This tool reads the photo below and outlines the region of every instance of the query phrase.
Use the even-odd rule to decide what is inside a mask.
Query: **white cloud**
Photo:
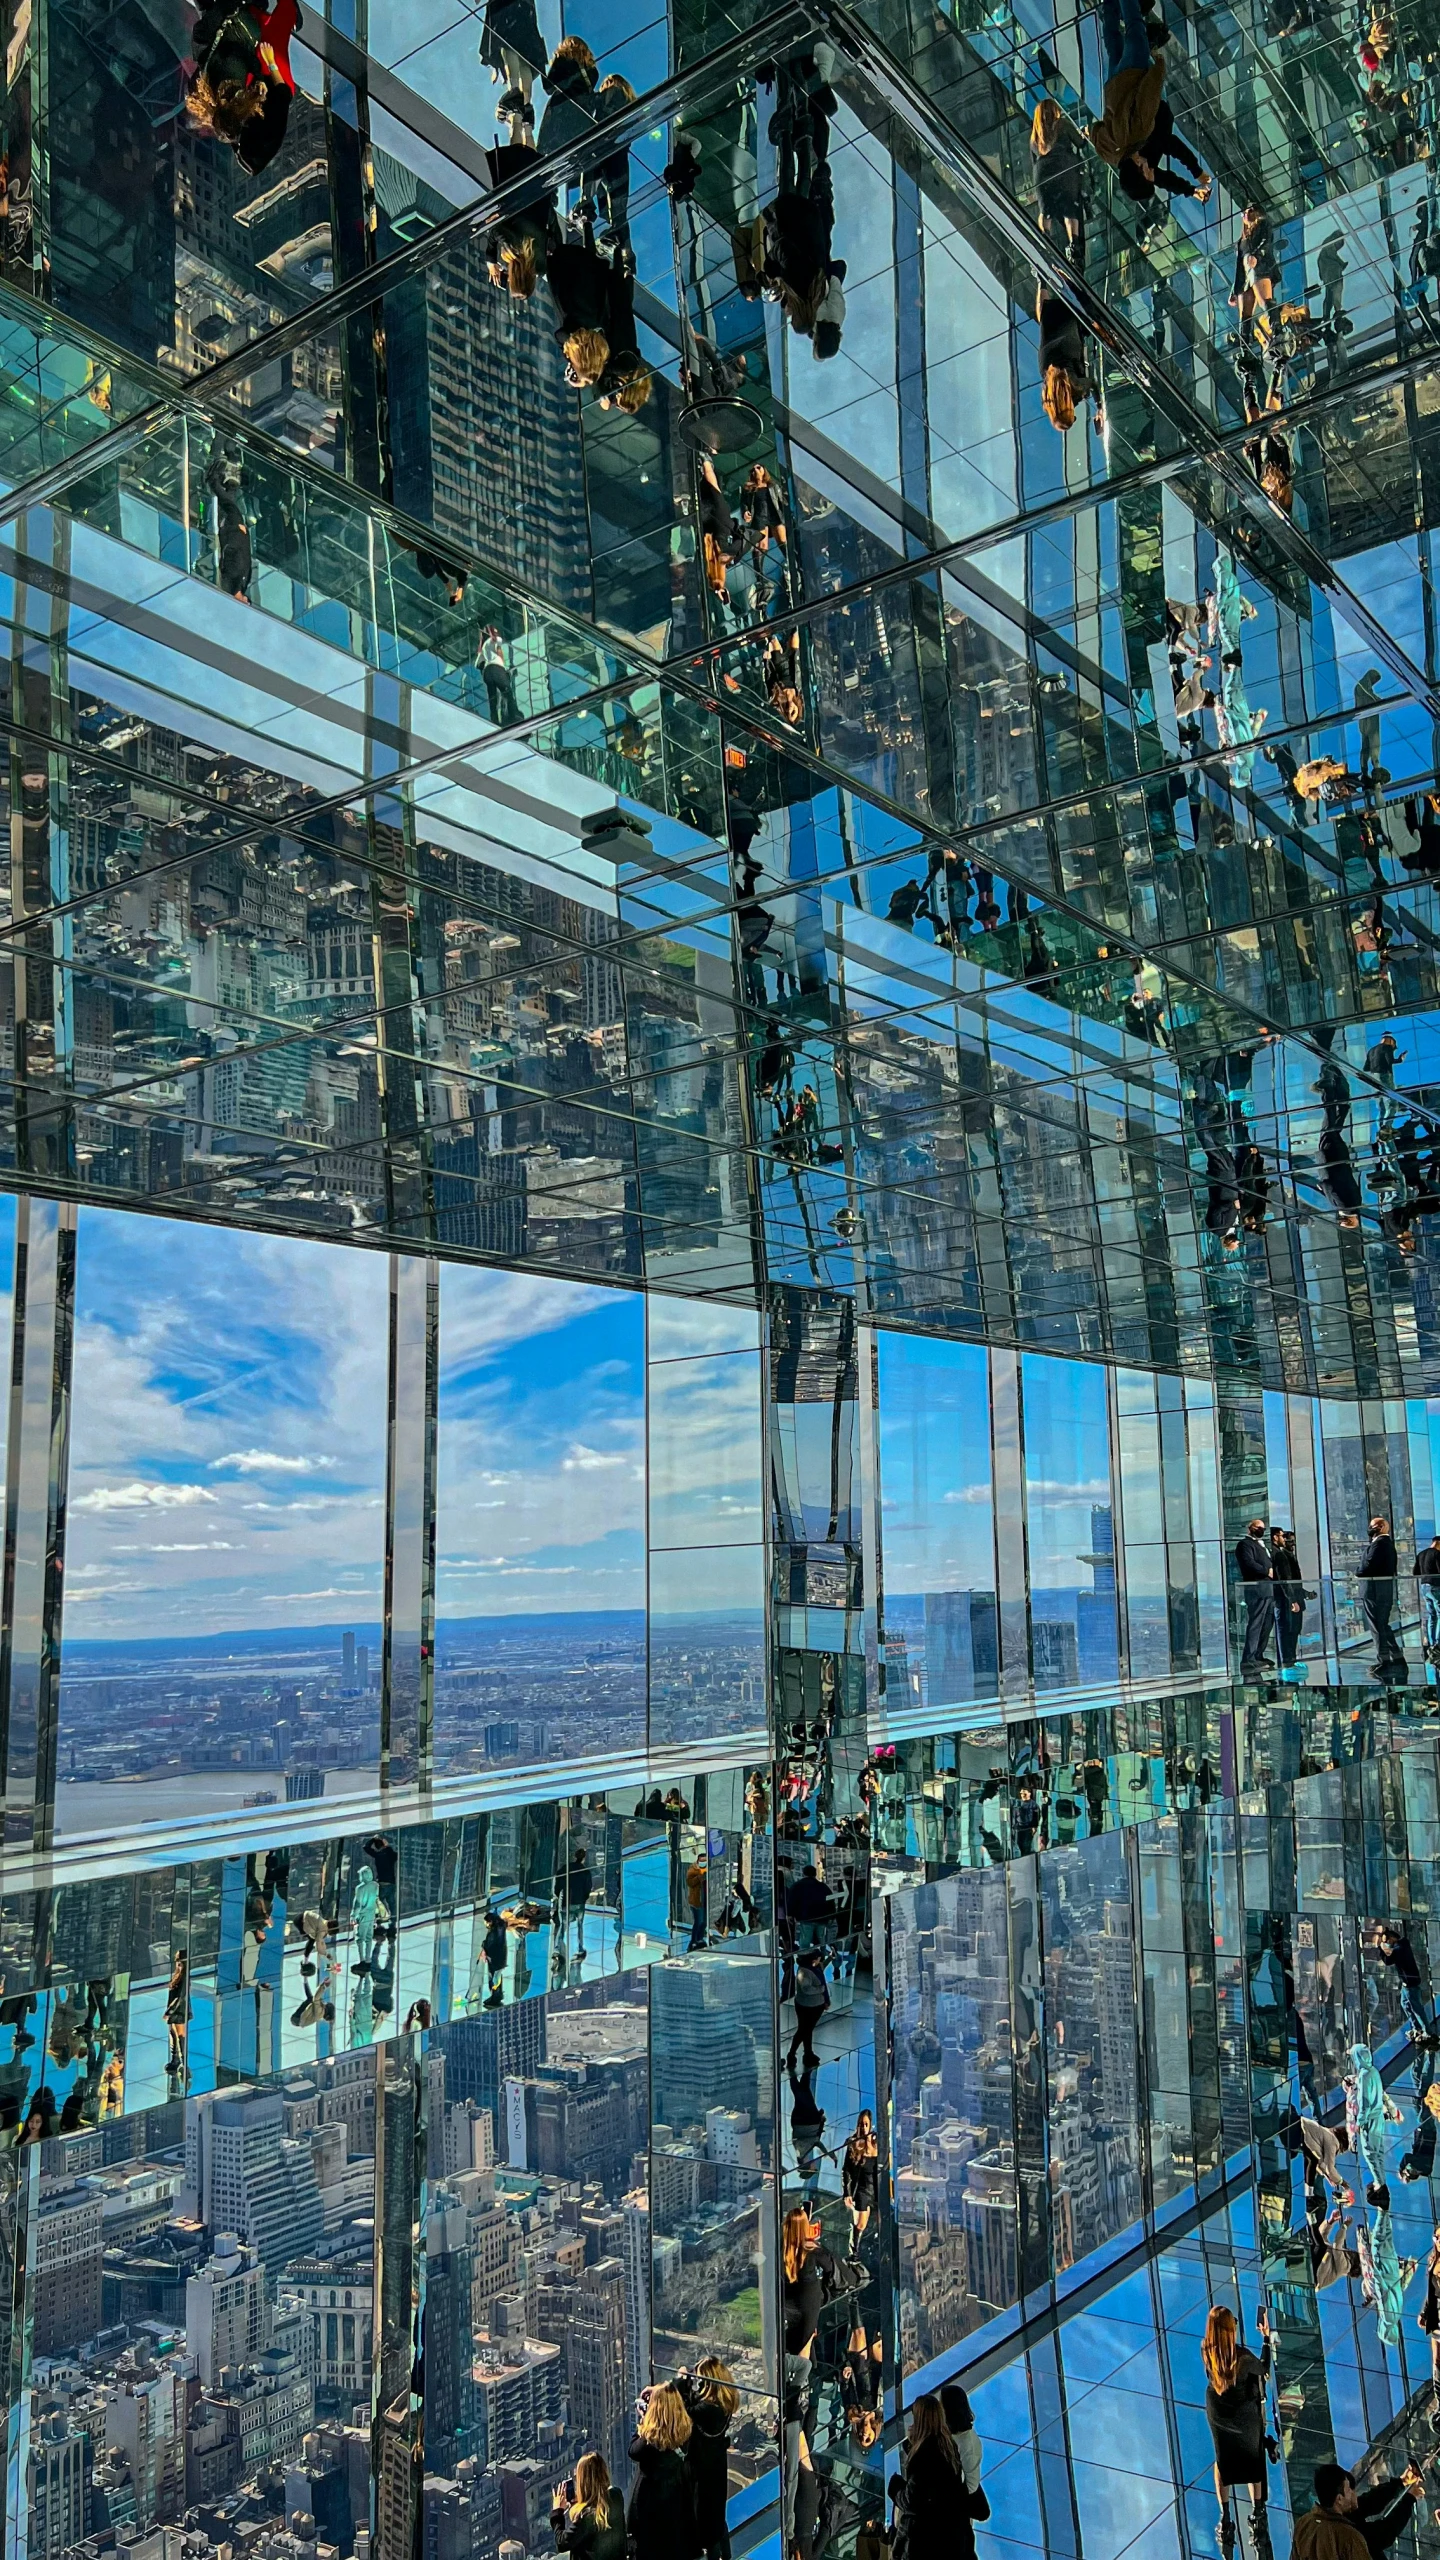
[[[126,1484],[109,1486],[101,1485],[76,1498],[70,1506],[73,1510],[102,1512],[150,1508],[161,1509],[177,1508],[196,1503],[214,1503],[218,1497],[210,1489],[194,1484],[148,1483],[136,1479]]]
[[[534,1275],[468,1270],[448,1265],[441,1280],[441,1372],[451,1377],[523,1340],[560,1329],[600,1309],[614,1308],[619,1292],[587,1284]]]
[[[233,1470],[242,1474],[273,1473],[309,1474],[334,1468],[336,1462],[333,1457],[310,1457],[302,1455],[285,1455],[260,1449],[251,1449],[246,1451],[234,1451],[212,1459],[209,1463],[212,1471],[226,1469]]]
[[[633,1463],[629,1452],[599,1452],[579,1442],[573,1444],[563,1463],[565,1471],[589,1471],[630,1467]]]
[[[196,1542],[172,1543],[158,1543],[148,1549],[141,1549],[136,1551],[158,1554],[211,1552],[237,1552],[233,1543],[222,1539]]]
[[[950,1489],[943,1497],[944,1502],[951,1505],[958,1504],[990,1505],[993,1500],[992,1487],[987,1483],[980,1483],[961,1488]]]

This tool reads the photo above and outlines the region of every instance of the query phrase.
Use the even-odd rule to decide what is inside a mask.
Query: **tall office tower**
[[[89,2433],[73,2425],[63,2408],[47,2411],[32,2428],[28,2464],[28,2549],[39,2560],[56,2560],[84,2540],[90,2529],[90,2481],[94,2454]]]
[[[1440,48],[1421,0],[1102,9],[608,0],[608,6],[182,10],[171,0],[16,0],[0,81],[0,694],[7,856],[0,981],[0,2322],[7,2557],[513,2560],[610,2536],[609,2512],[551,2526],[598,2454],[628,2506],[637,2403],[682,2383],[701,2541],[833,2560],[884,2535],[884,2485],[905,2472],[913,2554],[1123,2560],[1362,2560],[1322,2502],[1349,2470],[1364,2536],[1437,2560],[1432,2464],[1440,1933],[1440,614]],[[973,2409],[989,2524],[932,2431]]]
[[[445,2087],[448,2104],[472,2101],[496,2115],[506,2080],[533,2078],[546,2059],[546,2024],[544,2003],[536,2001],[499,2009],[458,2022],[447,2037],[445,2049]]]
[[[82,2347],[101,2325],[104,2236],[102,2198],[83,2182],[50,2185],[42,2183],[35,2241],[34,2353],[49,2357]]]
[[[213,2255],[185,2284],[185,2330],[187,2351],[202,2384],[217,2384],[224,2368],[250,2363],[268,2343],[269,2323],[264,2266],[256,2248],[241,2243],[232,2232],[217,2233]]]
[[[248,2089],[231,2095],[220,2093],[187,2101],[185,2121],[185,2182],[181,2209],[215,2235],[237,2235],[256,2254],[270,2287],[287,2260],[316,2246],[323,2229],[323,2212],[309,2141],[284,2136],[284,2102],[279,2090]]]
[[[431,2469],[448,2477],[469,2448],[462,2440],[469,2403],[468,2377],[473,2355],[473,2264],[468,2244],[468,2218],[462,2197],[442,2184],[432,2190],[427,2226],[425,2280],[424,2347],[426,2381],[426,2460]]]

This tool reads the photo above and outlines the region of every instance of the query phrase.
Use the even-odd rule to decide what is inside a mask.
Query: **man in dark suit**
[[[1264,1540],[1265,1522],[1252,1519],[1234,1551],[1246,1603],[1247,1613],[1241,1669],[1241,1678],[1252,1677],[1269,1666],[1265,1658],[1274,1625],[1275,1609],[1272,1559]]]
[[[1381,1680],[1407,1677],[1406,1660],[1390,1623],[1395,1602],[1398,1566],[1397,1552],[1388,1521],[1378,1515],[1370,1520],[1370,1539],[1358,1569],[1362,1609],[1376,1639],[1375,1677]]]

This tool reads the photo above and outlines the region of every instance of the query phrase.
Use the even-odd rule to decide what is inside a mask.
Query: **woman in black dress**
[[[878,2199],[878,2146],[873,2116],[869,2109],[862,2109],[845,2147],[842,2165],[842,2193],[851,2218],[852,2251],[858,2251]]]
[[[1257,2546],[1268,2547],[1265,2423],[1265,2389],[1270,2367],[1271,2349],[1268,2314],[1262,2306],[1257,2315],[1263,2353],[1258,2359],[1242,2344],[1233,2311],[1219,2304],[1210,2311],[1201,2353],[1207,2379],[1206,2410],[1215,2452],[1214,2475],[1220,2511],[1219,2535],[1224,2551],[1234,2546],[1235,2520],[1230,2491],[1242,2484],[1249,2487]]]
[[[1063,243],[1074,264],[1084,264],[1084,147],[1078,132],[1056,100],[1045,96],[1037,105],[1031,125],[1030,150],[1032,173],[1036,189],[1040,227],[1050,238]]]
[[[1041,285],[1037,292],[1036,315],[1040,333],[1039,362],[1042,385],[1042,404],[1051,423],[1062,433],[1074,425],[1078,410],[1092,389],[1099,396],[1088,370],[1087,331],[1068,305]]]
[[[518,128],[534,129],[533,84],[543,69],[546,57],[533,0],[487,0],[480,44],[480,59],[495,81],[503,77],[506,85],[497,104],[497,117],[510,123],[512,135],[518,139]]]

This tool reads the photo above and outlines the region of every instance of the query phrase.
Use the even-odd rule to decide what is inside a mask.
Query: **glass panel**
[[[1037,1690],[1114,1680],[1118,1671],[1114,1537],[1105,1374],[1097,1365],[1049,1360],[1028,1353],[1021,1362],[1025,1423],[1025,1489],[1030,1571],[1031,1638]]]
[[[894,2168],[900,2293],[899,2328],[902,2369],[911,2376],[1018,2300],[1016,2185],[1012,2104],[1001,2039],[1010,2004],[1006,1893],[1004,1871],[986,1869],[887,1897],[894,2032]]]
[[[980,1348],[884,1332],[879,1335],[879,1456],[887,1682],[891,1704],[933,1708],[996,1694],[999,1670],[986,1358]]]
[[[645,1576],[644,1307],[638,1296],[447,1266],[441,1278],[435,1710],[436,1769],[458,1771],[504,1762],[538,1763],[640,1746],[645,1730]]]
[[[387,1275],[382,1259],[287,1239],[155,1223],[99,1209],[80,1216],[57,1818],[60,1832],[90,1833],[285,1796],[289,1775],[309,1770],[315,1791],[338,1797],[377,1775],[380,1608],[384,1538]]]

